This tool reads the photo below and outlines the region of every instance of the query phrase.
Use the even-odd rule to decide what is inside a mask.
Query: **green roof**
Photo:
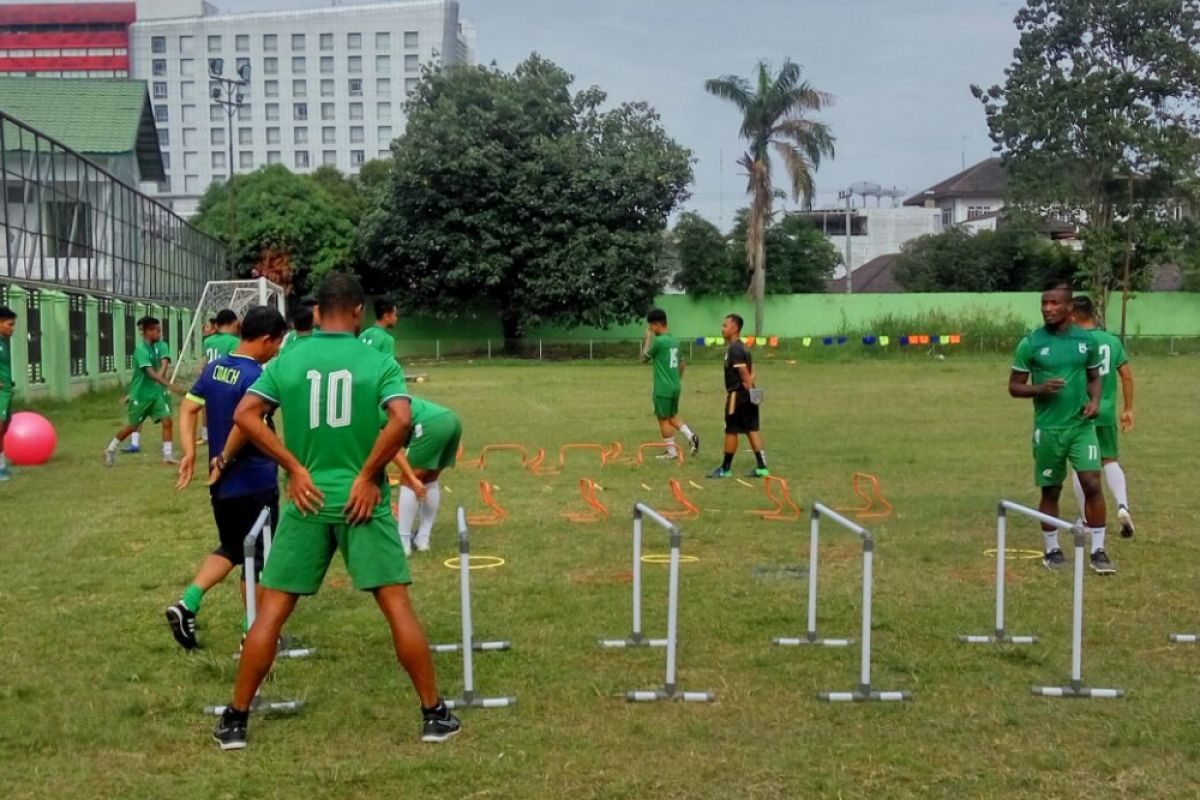
[[[163,180],[165,174],[146,83],[138,80],[93,78],[77,79],[14,77],[0,76],[0,109],[46,135],[84,155],[107,155],[136,154],[143,181]]]

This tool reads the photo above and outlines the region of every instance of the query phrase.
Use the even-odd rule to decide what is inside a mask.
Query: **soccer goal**
[[[198,373],[202,356],[198,345],[205,322],[223,309],[233,310],[240,319],[253,306],[274,306],[286,317],[286,301],[284,288],[264,278],[243,280],[213,281],[207,283],[183,341],[180,345],[171,376],[172,382],[181,375],[189,379]]]

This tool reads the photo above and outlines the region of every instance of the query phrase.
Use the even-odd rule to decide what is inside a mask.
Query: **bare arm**
[[[246,439],[281,466],[289,474],[288,494],[302,514],[318,512],[324,499],[323,494],[315,486],[308,471],[284,445],[265,422],[264,417],[272,410],[272,406],[261,396],[248,392],[241,400],[234,414],[234,421],[237,428],[241,430]]]
[[[236,425],[230,432],[220,453],[210,459],[210,475],[207,485],[213,487],[220,479],[229,462],[233,460],[247,442],[245,435]]]
[[[741,378],[743,387],[747,390],[753,389],[754,384],[754,376],[750,369],[743,365],[738,365],[736,368]]]
[[[652,343],[653,333],[651,330],[647,329],[644,335],[641,351],[641,358],[644,363],[648,363],[650,359],[649,351]]]
[[[379,434],[367,459],[352,486],[347,503],[343,510],[349,523],[356,524],[369,520],[381,498],[377,477],[398,454],[411,428],[411,403],[407,398],[395,397],[387,405],[387,423]]]
[[[1083,412],[1084,419],[1093,419],[1098,415],[1100,402],[1102,397],[1102,381],[1098,368],[1089,368],[1087,371],[1087,387],[1089,400]]]
[[[1011,370],[1008,388],[1011,397],[1028,399],[1057,393],[1066,383],[1060,378],[1054,378],[1043,384],[1030,384],[1030,372],[1018,370]]]
[[[180,461],[176,488],[182,490],[190,484],[193,478],[194,469],[196,432],[199,415],[203,406],[189,398],[185,397],[180,406],[180,424],[182,439],[183,456]]]
[[[392,462],[399,468],[402,474],[403,481],[413,489],[419,500],[424,501],[426,496],[426,492],[425,485],[416,474],[406,456],[403,447],[396,455]]]
[[[1123,432],[1128,432],[1132,430],[1134,425],[1134,378],[1128,362],[1118,367],[1118,373],[1121,379],[1124,407],[1120,417],[1120,427]]]

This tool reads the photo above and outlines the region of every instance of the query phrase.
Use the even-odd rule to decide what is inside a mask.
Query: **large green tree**
[[[510,74],[493,67],[453,66],[428,70],[409,104],[405,134],[392,145],[395,164],[391,185],[379,207],[365,219],[358,240],[359,264],[373,287],[393,291],[407,304],[434,313],[459,314],[465,305],[489,304],[498,309],[507,339],[541,323],[606,326],[642,315],[666,282],[661,256],[668,214],[684,199],[691,177],[690,152],[668,137],[653,110],[641,103],[626,103],[604,111],[605,94],[595,87],[572,95],[573,76],[535,53]]]
[[[278,164],[233,177],[236,229],[230,242],[229,220],[231,196],[229,184],[212,184],[202,198],[193,222],[200,228],[226,243],[232,253],[237,277],[265,276],[297,292],[306,291],[328,272],[348,266],[355,228],[346,207],[319,182],[310,176],[298,175]]]
[[[1082,223],[1086,257],[1083,274],[1103,302],[1114,287],[1132,288],[1124,274],[1151,223],[1180,191],[1180,182],[1197,174],[1200,122],[1200,5],[1190,0],[1028,0],[1014,19],[1021,37],[1003,86],[971,87],[985,108],[991,135],[1009,170],[1012,199],[1029,207],[1076,210]],[[1117,221],[1135,219],[1118,233]]]
[[[814,193],[814,175],[823,157],[834,155],[834,137],[825,123],[812,119],[810,115],[830,105],[833,98],[802,79],[800,66],[787,59],[774,75],[766,62],[759,62],[753,80],[734,75],[725,75],[705,82],[707,92],[733,103],[742,115],[740,134],[748,148],[738,163],[746,171],[750,210],[745,245],[750,274],[750,294],[756,303],[755,334],[762,335],[764,300],[766,289],[766,230],[771,219],[776,190],[772,180],[772,152],[781,160],[793,200],[810,199]]]
[[[733,269],[729,255],[730,244],[716,225],[694,212],[686,212],[680,216],[673,231],[673,236],[678,255],[679,269],[674,282],[689,295],[729,295],[738,293],[745,290],[745,269],[744,258],[740,269]]]

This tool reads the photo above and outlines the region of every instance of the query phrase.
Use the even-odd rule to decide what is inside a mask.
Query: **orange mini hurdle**
[[[645,458],[645,451],[649,449],[663,449],[664,451],[673,446],[676,451],[676,462],[680,465],[684,464],[684,459],[682,449],[677,446],[669,445],[664,442],[647,442],[639,445],[637,450],[636,461],[637,464],[644,464]]]
[[[772,508],[748,510],[746,514],[755,514],[768,521],[795,521],[801,519],[801,508],[793,501],[787,481],[773,476],[767,476],[764,482],[764,491],[768,499],[776,505]],[[778,486],[778,494],[772,491],[772,486]]]
[[[583,477],[579,482],[580,493],[585,503],[591,510],[587,512],[566,512],[561,515],[569,521],[575,523],[593,523],[607,520],[610,516],[607,508],[599,499],[596,493],[598,488],[594,481]]]
[[[476,526],[494,525],[505,521],[508,516],[508,512],[498,504],[494,497],[491,485],[486,481],[480,481],[480,489],[481,501],[489,510],[488,514],[469,515],[468,520],[469,524]]]
[[[883,494],[878,476],[867,473],[855,472],[853,476],[853,492],[862,502],[862,506],[834,508],[835,511],[850,513],[861,519],[885,518],[893,514],[893,507]],[[863,481],[869,482],[871,493],[867,493],[862,486]]]
[[[700,514],[699,509],[688,499],[684,493],[681,483],[675,479],[670,479],[669,484],[672,495],[681,508],[677,510],[663,511],[659,511],[660,515],[668,519],[696,519]]]

